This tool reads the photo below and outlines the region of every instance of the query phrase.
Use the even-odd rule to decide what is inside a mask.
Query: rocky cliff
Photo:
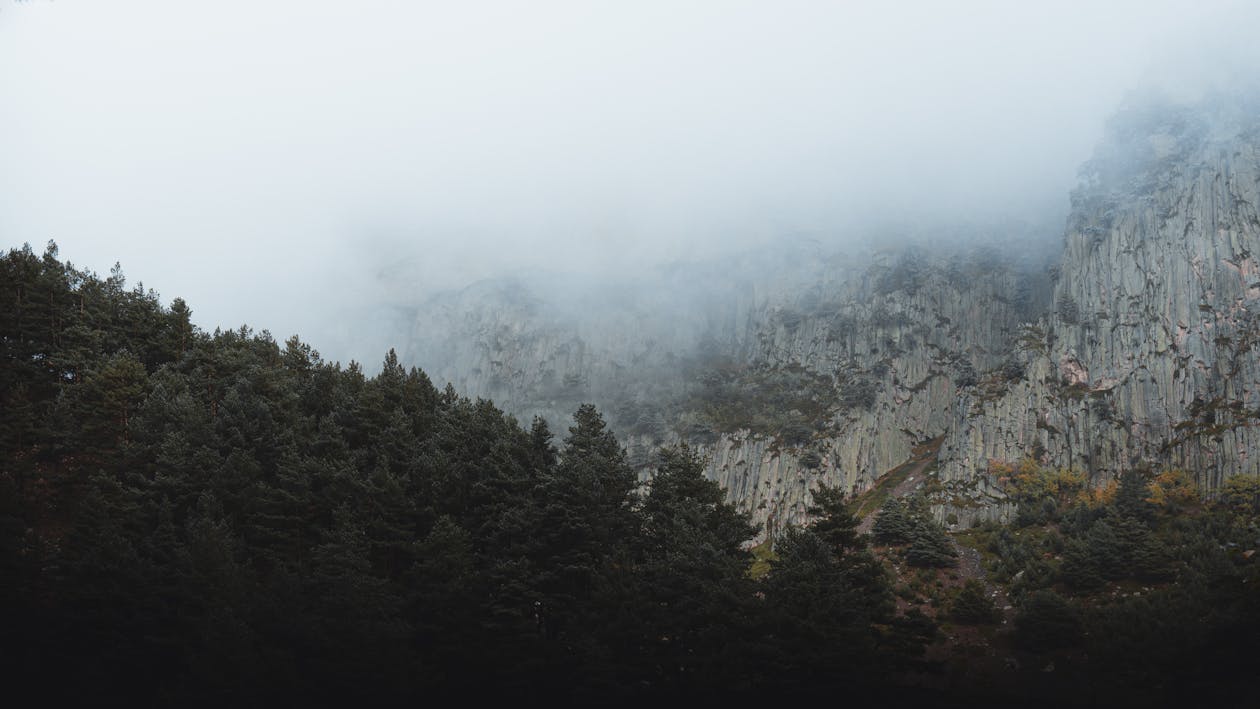
[[[948,479],[970,479],[991,459],[1017,459],[1035,451],[1048,464],[1082,468],[1097,477],[1113,475],[1125,467],[1143,465],[1180,467],[1193,474],[1205,489],[1215,489],[1226,474],[1260,474],[1256,420],[1260,413],[1260,359],[1252,348],[1260,321],[1260,270],[1255,255],[1260,254],[1260,107],[1253,101],[1215,99],[1193,107],[1146,105],[1127,110],[1111,122],[1106,140],[1083,172],[1084,182],[1074,194],[1050,312],[1027,331],[1021,345],[1029,362],[1027,377],[1002,396],[988,399],[971,394],[957,402],[975,413],[958,412],[942,450],[941,474]]]
[[[1130,466],[1183,467],[1211,490],[1229,473],[1259,473],[1260,361],[1252,350],[1260,323],[1251,313],[1260,305],[1260,113],[1253,102],[1213,99],[1191,107],[1144,102],[1114,118],[1094,158],[1084,167],[1061,246],[1019,225],[964,236],[920,232],[883,248],[829,249],[815,242],[795,241],[768,250],[673,266],[647,276],[593,283],[552,275],[499,280],[435,297],[420,309],[407,358],[464,391],[492,399],[523,418],[538,414],[561,423],[581,401],[593,401],[603,410],[647,475],[656,446],[684,439],[710,456],[710,473],[768,529],[803,519],[811,490],[819,480],[856,491],[908,482],[888,473],[914,471],[936,496],[941,516],[968,520],[1006,514],[1001,492],[989,475],[991,463],[1035,456],[1045,465],[1081,468],[1100,480]]]

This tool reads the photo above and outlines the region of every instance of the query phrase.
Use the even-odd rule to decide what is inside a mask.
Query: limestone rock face
[[[1041,259],[1011,260],[1000,243],[931,249],[910,244],[879,252],[824,254],[809,243],[709,264],[682,266],[628,292],[610,284],[559,283],[559,279],[495,281],[437,297],[421,308],[405,358],[425,368],[438,384],[449,380],[462,392],[491,399],[523,420],[541,414],[558,429],[582,401],[595,402],[621,436],[632,459],[649,476],[655,448],[684,440],[710,458],[709,473],[769,531],[805,519],[811,491],[820,480],[858,492],[910,457],[916,445],[945,435],[956,419],[960,392],[979,388],[990,395],[1022,377],[1024,365],[1016,345],[1024,322],[1049,308],[1052,286]]]
[[[419,309],[406,359],[468,394],[486,397],[523,419],[542,414],[559,431],[580,402],[596,403],[647,477],[658,446],[685,440],[710,457],[709,473],[770,532],[784,523],[800,522],[818,481],[862,492],[929,440],[940,446],[936,465],[928,471],[941,513],[965,523],[1010,512],[988,471],[991,462],[1035,456],[1048,465],[1079,468],[1101,478],[1135,465],[1184,467],[1208,490],[1233,473],[1260,474],[1260,358],[1254,350],[1260,321],[1260,108],[1255,102],[1215,100],[1186,108],[1155,103],[1129,109],[1113,119],[1104,142],[1082,172],[1061,246],[1014,226],[960,240],[926,233],[890,246],[833,252],[806,240],[777,245],[773,250],[712,258],[626,279],[589,282],[553,275],[487,282],[436,297]]]
[[[1260,268],[1255,255],[1260,253],[1260,114],[1254,103],[1210,102],[1192,109],[1148,106],[1121,114],[1112,122],[1107,140],[1084,170],[1086,182],[1075,192],[1054,293],[1055,306],[1030,332],[1029,351],[1038,360],[1025,383],[956,422],[942,451],[941,473],[945,478],[972,478],[988,459],[1016,460],[1036,450],[1047,464],[1085,469],[1095,476],[1108,476],[1134,465],[1178,466],[1195,475],[1204,489],[1216,488],[1227,474],[1260,474],[1257,419],[1260,414],[1260,356],[1252,349],[1260,326]]]

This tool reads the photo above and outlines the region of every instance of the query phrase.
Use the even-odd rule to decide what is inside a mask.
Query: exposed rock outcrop
[[[832,253],[812,242],[794,242],[771,250],[675,266],[621,285],[548,277],[484,283],[430,300],[417,320],[408,359],[464,391],[493,399],[512,413],[563,422],[582,400],[596,402],[622,436],[633,459],[649,474],[654,448],[685,439],[710,457],[710,474],[769,528],[803,519],[816,480],[860,492],[912,456],[916,444],[943,439],[930,483],[942,514],[966,523],[1010,513],[988,471],[990,463],[1035,456],[1047,465],[1082,468],[1099,479],[1136,465],[1184,467],[1210,490],[1231,473],[1260,474],[1260,357],[1252,350],[1260,330],[1260,111],[1254,102],[1214,99],[1189,108],[1152,103],[1128,109],[1115,118],[1073,198],[1061,252],[1019,227],[964,241],[922,235],[891,248]]]
[[[978,415],[959,417],[942,452],[942,475],[947,478],[971,479],[986,459],[1017,459],[1036,450],[1047,464],[1085,469],[1095,476],[1110,476],[1129,466],[1145,465],[1180,467],[1195,475],[1204,489],[1215,489],[1228,474],[1259,474],[1260,360],[1253,348],[1260,325],[1260,269],[1255,254],[1260,254],[1260,108],[1255,102],[1215,99],[1189,109],[1156,104],[1129,109],[1112,121],[1106,141],[1084,171],[1085,183],[1075,192],[1054,294],[1055,306],[1039,324],[1028,344],[1037,361],[1026,381],[997,400],[982,404]]]

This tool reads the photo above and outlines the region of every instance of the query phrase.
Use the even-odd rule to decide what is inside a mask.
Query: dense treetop
[[[282,343],[247,328],[207,333],[192,325],[186,303],[163,306],[154,292],[128,288],[118,267],[104,280],[60,261],[52,244],[41,257],[24,247],[0,259],[0,443],[3,453],[0,559],[7,649],[18,677],[47,679],[73,699],[131,693],[164,701],[275,696],[398,698],[438,692],[506,692],[564,697],[670,693],[768,685],[762,647],[794,644],[772,623],[744,546],[758,532],[702,474],[703,462],[688,448],[665,449],[651,484],[643,488],[598,410],[583,405],[558,446],[546,421],[535,420],[528,431],[489,402],[468,400],[387,354],[379,374],[368,377],[357,363],[329,363],[296,336]],[[868,561],[836,572],[847,586],[875,588],[866,611],[823,633],[870,634],[890,617],[882,568]],[[776,581],[771,592],[787,609],[805,589]],[[787,562],[776,567],[776,580],[794,573]],[[830,667],[833,677],[852,676],[850,668]]]
[[[996,626],[1004,617],[992,600],[999,587],[1015,603],[1009,652],[1039,658],[1049,654],[1077,669],[1058,686],[1069,694],[1104,677],[1153,696],[1226,691],[1245,685],[1249,642],[1260,629],[1255,548],[1260,542],[1260,494],[1253,479],[1231,479],[1217,504],[1201,500],[1178,472],[1126,474],[1112,487],[1088,490],[1079,474],[1026,465],[1006,471],[1016,523],[968,532],[987,559],[987,574],[962,580],[957,546],[920,498],[888,500],[874,523],[874,549],[844,495],[823,485],[813,494],[812,524],[775,537],[767,574],[751,574],[749,545],[759,532],[704,473],[705,461],[686,446],[663,449],[650,480],[641,481],[599,411],[584,404],[559,438],[541,418],[525,427],[486,400],[469,400],[387,353],[377,375],[326,360],[296,336],[278,344],[266,330],[201,331],[183,300],[164,307],[154,291],[127,287],[119,267],[104,279],[60,261],[52,243],[41,257],[26,246],[0,257],[0,633],[10,686],[76,702],[129,697],[144,703],[384,702],[493,694],[559,703],[608,699],[710,698],[722,693],[847,695],[941,685],[941,659],[926,660],[923,649],[964,627]],[[947,579],[957,579],[957,592],[919,603]],[[987,690],[957,684],[948,689],[990,700]],[[1032,690],[1015,681],[1004,699]]]

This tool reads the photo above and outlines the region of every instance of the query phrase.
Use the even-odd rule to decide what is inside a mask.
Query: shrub
[[[1171,469],[1158,474],[1148,487],[1150,495],[1147,500],[1157,506],[1172,511],[1177,511],[1193,505],[1199,501],[1199,496],[1197,488],[1187,473],[1181,470]]]
[[[999,615],[996,607],[986,594],[983,584],[975,579],[969,579],[954,597],[949,607],[949,617],[956,622],[969,625],[990,624],[997,622]]]
[[[1017,644],[1027,650],[1042,652],[1071,646],[1079,642],[1082,636],[1082,625],[1080,616],[1075,607],[1058,594],[1048,590],[1041,590],[1029,594],[1021,604],[1015,620]]]
[[[1061,571],[1063,581],[1072,591],[1093,591],[1102,587],[1105,583],[1099,563],[1086,541],[1074,539],[1068,545],[1064,555]]]
[[[1233,475],[1226,480],[1221,495],[1221,502],[1230,509],[1240,514],[1253,515],[1260,514],[1260,476],[1240,475]]]
[[[809,450],[804,453],[800,458],[800,463],[802,467],[809,469],[816,469],[820,467],[822,463],[822,457],[817,451]]]

